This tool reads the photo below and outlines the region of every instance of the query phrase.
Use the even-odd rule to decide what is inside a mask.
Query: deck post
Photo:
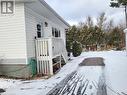
[[[62,58],[60,55],[60,69],[62,67],[61,65],[62,61],[61,63],[62,60],[61,58]]]
[[[53,47],[52,42],[52,38],[47,40],[49,40],[49,47],[52,47],[50,48],[49,49],[49,57],[50,55],[49,63],[50,61],[49,65],[50,71],[50,75],[53,75],[53,61],[52,63],[53,55],[53,50],[52,52]]]
[[[39,75],[40,72],[39,67],[39,63],[38,56],[39,56],[38,52],[39,54],[38,49],[39,49],[38,44],[38,40],[35,41],[36,47],[36,53],[35,51],[36,55],[37,65],[37,72]]]

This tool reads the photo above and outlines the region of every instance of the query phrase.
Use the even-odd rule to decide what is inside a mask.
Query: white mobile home
[[[15,0],[15,2],[11,2],[8,0],[4,0],[4,2],[1,1],[0,22],[0,75],[6,75],[14,77],[30,77],[35,74],[36,74],[36,70],[38,74],[51,75],[53,75],[53,68],[56,64],[57,65],[61,66],[61,57],[63,58],[66,63],[67,61],[66,42],[66,29],[70,28],[69,27],[69,24],[62,19],[44,0]],[[60,59],[55,62],[54,62],[53,58],[58,58]],[[9,6],[7,5],[10,4]]]

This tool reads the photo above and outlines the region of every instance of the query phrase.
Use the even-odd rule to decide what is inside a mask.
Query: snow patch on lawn
[[[126,86],[127,78],[127,57],[125,52],[123,51],[105,51],[101,52],[85,52],[81,54],[82,55],[76,58],[73,58],[73,60],[67,63],[57,74],[46,80],[42,79],[38,80],[22,81],[18,80],[14,80],[0,79],[0,88],[6,89],[6,92],[1,95],[46,95],[47,91],[48,92],[54,87],[61,81],[69,74],[76,70],[83,71],[82,69],[84,69],[84,71],[83,73],[85,73],[86,77],[87,78],[91,80],[98,80],[99,76],[97,79],[95,74],[100,74],[100,71],[102,71],[102,68],[98,67],[91,67],[79,68],[78,65],[85,59],[83,58],[96,57],[103,57],[106,65],[104,70],[103,71],[103,72],[105,75],[107,85],[114,89],[114,90],[119,92],[123,92],[127,93],[127,84]],[[96,72],[92,74],[92,75],[90,74],[94,71]],[[113,94],[108,94],[111,95]]]
[[[5,90],[12,87],[15,87],[20,84],[20,81],[18,80],[5,79],[0,79],[0,88],[5,89]]]
[[[84,57],[85,56],[80,56],[76,58],[73,58],[73,60],[69,62],[62,68],[61,69],[57,74],[46,80],[43,79],[37,80],[28,81],[31,83],[25,83],[25,80],[24,82],[20,81],[21,82],[17,81],[16,80],[13,84],[13,80],[11,81],[6,82],[4,79],[0,79],[1,83],[0,81],[0,85],[2,85],[1,88],[10,88],[5,91],[7,92],[1,95],[43,95],[41,94],[45,95],[48,92],[59,83],[69,74],[76,70],[77,70],[79,64],[83,61]],[[7,85],[4,85],[5,84]]]

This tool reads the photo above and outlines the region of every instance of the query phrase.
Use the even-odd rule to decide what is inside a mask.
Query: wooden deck
[[[98,84],[96,81],[92,81],[88,79],[87,80],[85,75],[81,75],[76,72],[78,71],[75,71],[70,74],[57,85],[50,91],[45,95],[107,95],[106,85],[104,81],[103,83],[101,79]],[[96,92],[93,92],[94,91]]]

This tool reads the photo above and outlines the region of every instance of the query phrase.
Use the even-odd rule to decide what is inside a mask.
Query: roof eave
[[[44,0],[38,0],[48,9],[59,19],[67,26],[70,27],[70,25],[60,16],[47,4]]]

